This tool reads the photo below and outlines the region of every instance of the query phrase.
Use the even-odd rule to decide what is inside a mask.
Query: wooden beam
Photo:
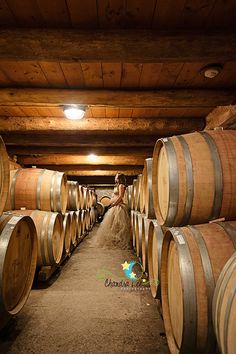
[[[151,156],[153,152],[153,148],[148,146],[134,147],[133,146],[129,147],[116,147],[118,146],[112,147],[64,147],[60,146],[56,147],[52,146],[53,147],[43,146],[7,146],[7,151],[10,156],[17,155],[24,155],[47,154],[70,154],[87,155],[91,154],[100,155],[134,155],[142,153]]]
[[[119,170],[115,169],[113,170],[99,170],[91,171],[87,170],[82,171],[74,170],[69,170],[65,171],[66,174],[70,176],[114,176],[118,173],[117,172],[123,173],[126,176],[135,176],[142,173],[143,170],[142,169],[136,170]]]
[[[226,33],[181,32],[164,32],[148,30],[90,30],[86,31],[70,29],[0,29],[0,60],[26,60],[68,62],[126,62],[182,62],[207,61],[218,62],[236,59],[236,37],[234,32],[230,31]]]
[[[215,128],[220,127],[227,128],[225,129],[235,128],[236,124],[236,105],[231,105],[227,106],[221,106],[214,109],[206,118],[206,130]]]
[[[85,146],[90,148],[107,146],[108,147],[122,146],[126,147],[135,146],[133,147],[142,146],[151,146],[153,147],[156,141],[160,136],[158,135],[118,135],[110,134],[105,136],[103,135],[67,134],[62,132],[58,133],[53,131],[53,134],[36,134],[31,132],[29,133],[19,132],[21,133],[2,133],[1,135],[6,145],[11,146],[17,145],[18,146],[47,146],[80,147]]]
[[[180,134],[188,132],[192,130],[202,130],[205,125],[205,120],[202,118],[178,118],[176,119],[160,118],[87,118],[77,121],[69,120],[65,118],[29,117],[0,117],[0,133],[7,132],[25,132],[23,131],[42,132],[46,133],[53,132],[65,131],[68,133],[73,132],[71,133],[83,132],[83,134],[89,134],[93,133],[106,135],[111,133],[118,134],[120,133],[125,134],[129,133],[151,135],[155,133],[159,135]]]
[[[53,155],[31,156],[20,156],[18,159],[18,163],[25,165],[59,165],[64,164],[64,165],[68,164],[72,165],[76,164],[93,165],[93,164],[100,165],[142,165],[144,162],[145,158],[150,157],[143,153],[139,155],[129,155],[131,156],[126,155],[112,156],[108,155],[108,156],[102,155],[104,156],[98,156],[91,158],[90,156],[78,155],[71,155],[61,154]]]
[[[55,170],[60,171],[67,171],[71,170],[82,171],[86,171],[86,173],[92,171],[98,171],[96,170],[103,171],[117,171],[121,172],[122,171],[127,171],[132,170],[130,171],[142,170],[143,168],[143,163],[140,165],[82,165],[84,164],[76,165],[38,165],[38,167],[42,168]],[[148,156],[151,157],[151,156],[152,155]],[[27,165],[24,166],[27,167]]]
[[[126,107],[138,107],[142,108],[146,107],[169,108],[213,107],[230,104],[234,102],[236,98],[236,91],[232,90],[215,90],[207,89],[203,90],[195,89],[163,90],[141,91],[129,91],[107,90],[89,90],[67,89],[55,89],[33,88],[0,88],[0,105],[26,105],[35,106],[39,105],[52,106],[75,104]]]

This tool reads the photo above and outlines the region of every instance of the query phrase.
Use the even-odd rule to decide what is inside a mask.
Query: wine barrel
[[[83,198],[82,209],[85,209],[83,210],[87,209],[89,202],[89,191],[87,187],[83,187]]]
[[[10,171],[10,189],[6,205],[5,206],[5,210],[18,210],[22,208],[30,209],[34,210],[35,209],[46,211],[55,211],[65,213],[67,205],[67,182],[66,175],[60,172],[34,168],[27,168]]]
[[[137,236],[136,236],[138,232],[138,215],[141,213],[137,211],[134,211],[133,216],[134,219],[133,224],[133,247],[136,253],[138,252],[136,252],[137,246]]]
[[[97,195],[93,189],[91,192],[91,195],[92,203],[91,207],[95,207],[97,203]]]
[[[219,277],[220,273],[228,260],[236,250],[236,221],[232,221],[224,223],[214,223],[178,228],[171,228],[165,234],[163,242],[161,259],[161,296],[164,322],[168,344],[171,353],[201,353],[203,354],[216,352],[216,344],[212,321],[212,301],[215,288],[215,283]]]
[[[236,308],[236,253],[235,252],[231,258],[228,261],[224,267],[217,281],[213,299],[213,320],[214,328],[219,348],[222,354],[236,354],[236,343],[235,330]]]
[[[129,211],[131,209],[131,205],[132,191],[133,185],[129,185],[126,191],[127,195],[127,203]]]
[[[91,207],[90,212],[90,226],[93,227],[95,222],[95,212],[94,207]]]
[[[145,215],[141,213],[138,213],[136,217],[136,227],[135,232],[136,242],[135,240],[136,248],[136,254],[141,260],[142,258],[142,240],[145,236],[145,226],[144,221],[145,223],[144,217]]]
[[[38,242],[38,249],[37,266],[48,266],[58,264],[60,261],[62,256],[64,244],[64,240],[63,223],[62,215],[58,213],[35,210],[15,210],[11,212],[19,215],[26,215],[30,216],[33,220],[35,224],[37,232]]]
[[[75,212],[76,214],[77,226],[76,230],[77,230],[76,236],[77,234],[77,238],[80,238],[82,233],[81,217],[81,210]]]
[[[150,288],[153,298],[157,299],[161,299],[161,286],[160,282],[161,276],[161,256],[164,233],[168,228],[159,225],[155,219],[147,219],[146,228],[146,236],[148,240],[147,255],[148,270],[149,276]]]
[[[153,197],[152,186],[152,165],[153,159],[149,158],[144,160],[144,167],[142,177],[142,181],[140,195],[140,206],[141,212],[145,213],[146,216],[151,219],[155,219],[156,218],[155,214]]]
[[[71,229],[70,227],[71,235],[71,243],[74,247],[76,244],[77,228],[77,217],[76,212],[72,211],[70,212],[71,220]]]
[[[105,212],[105,207],[102,203],[98,202],[97,201],[96,208],[99,216],[103,216]]]
[[[131,209],[134,210],[135,210],[135,203],[136,189],[137,179],[134,179],[133,182],[133,186],[131,196]]]
[[[0,328],[3,328],[12,315],[16,315],[21,310],[28,298],[32,285],[36,268],[37,256],[37,235],[34,223],[29,216],[21,215],[15,215],[11,213],[5,213],[0,218],[0,300],[0,311],[1,315],[0,322]]]
[[[81,210],[81,230],[82,236],[84,236],[86,229],[86,210]]]
[[[80,200],[78,182],[72,181],[67,181],[68,189],[68,195],[67,210],[75,211],[80,209]]]
[[[140,211],[140,196],[142,180],[142,174],[141,174],[139,175],[138,175],[136,184],[136,188],[134,204],[134,209],[138,211]]]
[[[63,223],[64,241],[64,246],[63,250],[65,254],[69,254],[70,253],[71,237],[71,218],[69,213],[65,213],[65,215],[63,217]]]
[[[111,203],[111,197],[104,195],[106,196],[102,196],[100,199],[100,203],[102,203],[105,207],[110,205]]]
[[[80,205],[80,209],[83,209],[84,205],[84,187],[80,185],[78,185],[78,190]]]
[[[153,154],[153,194],[155,214],[159,224],[169,226],[178,226],[190,224],[197,224],[224,217],[228,220],[234,220],[236,216],[236,131],[224,130],[226,131],[219,131],[197,132],[180,136],[176,136],[169,138],[160,139],[156,143]]]
[[[4,209],[7,200],[9,188],[10,176],[10,172],[8,155],[3,141],[1,137],[0,138],[0,215],[1,215]]]

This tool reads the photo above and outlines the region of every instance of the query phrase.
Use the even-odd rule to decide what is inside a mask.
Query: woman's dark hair
[[[126,186],[126,179],[125,175],[121,173],[117,173],[116,177],[118,180],[119,184],[122,184]]]

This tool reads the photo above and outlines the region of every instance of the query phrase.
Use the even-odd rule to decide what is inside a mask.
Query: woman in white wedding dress
[[[131,229],[130,218],[127,205],[123,201],[124,196],[126,187],[126,180],[123,174],[118,173],[115,177],[115,181],[116,185],[111,199],[111,207],[107,212],[97,232],[97,241],[99,246],[108,248],[131,249]]]

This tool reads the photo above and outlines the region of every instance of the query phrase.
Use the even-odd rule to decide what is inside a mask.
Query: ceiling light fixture
[[[88,158],[89,160],[94,162],[97,161],[97,155],[96,155],[92,153],[88,155]]]
[[[78,105],[69,105],[64,107],[64,113],[67,119],[75,120],[83,118],[87,108],[86,106]]]
[[[221,64],[209,64],[201,69],[201,73],[203,74],[205,78],[209,79],[213,79],[214,78],[222,71],[223,67]]]

